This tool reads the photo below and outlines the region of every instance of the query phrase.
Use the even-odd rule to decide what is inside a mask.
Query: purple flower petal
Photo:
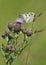
[[[16,21],[18,23],[22,23],[23,21],[23,19],[21,18],[17,18]]]

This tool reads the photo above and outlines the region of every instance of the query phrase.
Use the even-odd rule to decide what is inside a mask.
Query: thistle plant
[[[28,44],[27,42],[26,43],[25,42],[26,41],[28,40],[26,40],[26,36],[28,36],[28,37],[32,35],[32,30],[29,30],[27,31],[26,27],[22,26],[24,27],[21,27],[21,24],[17,23],[10,23],[12,22],[8,23],[8,30],[7,30],[2,34],[2,38],[7,40],[7,42],[6,47],[3,43],[2,46],[3,56],[5,57],[7,61],[6,60],[6,65],[10,64],[11,65],[14,60],[16,57],[17,56],[19,56],[22,52],[24,49]],[[25,45],[24,43],[23,46],[18,49],[17,50],[16,45],[19,43],[17,41],[19,36],[20,31],[23,32],[21,33],[25,35],[24,36],[23,42],[24,40]]]

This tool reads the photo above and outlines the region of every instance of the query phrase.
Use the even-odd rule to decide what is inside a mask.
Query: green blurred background
[[[29,52],[28,62],[27,60],[27,65],[46,65],[46,4],[46,0],[0,0],[0,49],[1,47],[1,43],[5,43],[4,44],[6,43],[5,40],[4,41],[1,37],[2,32],[6,30],[7,28],[8,21],[9,22],[15,22],[15,20],[18,16],[20,14],[26,12],[32,12],[32,11],[36,13],[37,16],[39,13],[40,12],[42,12],[42,15],[36,19],[36,20],[33,27],[34,31],[36,29],[40,29],[45,28],[45,30],[42,32],[38,34],[35,34],[32,38],[31,43],[30,41],[31,45],[29,50],[29,46],[25,48],[25,49],[20,56],[16,59],[15,60],[12,65],[25,65],[26,61],[27,55]],[[5,65],[5,61],[2,55],[1,50],[0,52],[0,65]],[[25,26],[27,26],[27,28],[31,27],[31,24],[26,24],[24,23]]]

